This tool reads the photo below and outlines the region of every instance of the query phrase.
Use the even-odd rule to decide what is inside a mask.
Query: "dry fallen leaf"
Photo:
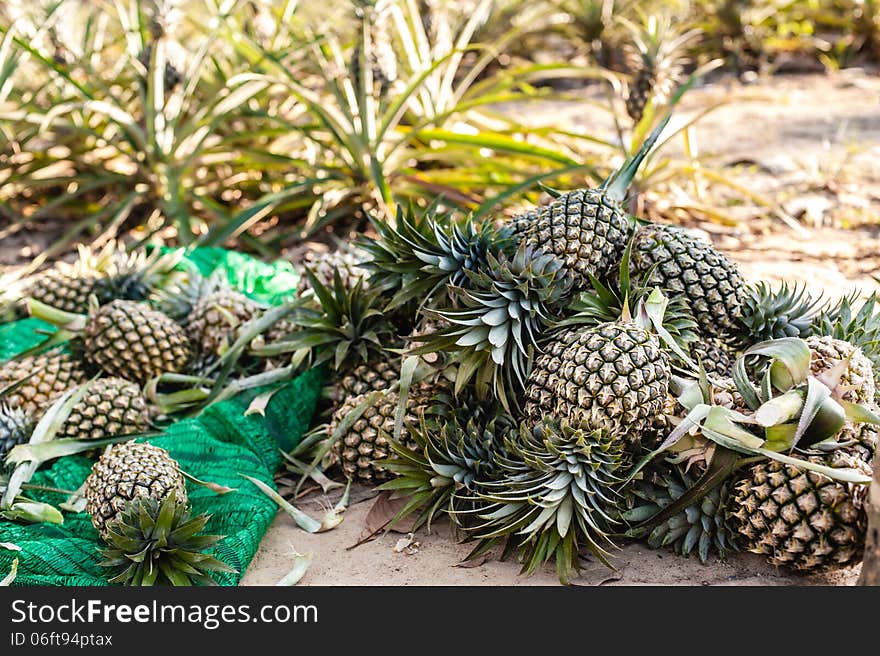
[[[408,555],[412,555],[418,552],[420,545],[420,543],[416,541],[413,533],[409,533],[404,537],[398,540],[393,549],[394,552],[399,553],[404,552]]]

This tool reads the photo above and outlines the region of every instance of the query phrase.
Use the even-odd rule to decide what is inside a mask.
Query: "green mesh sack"
[[[252,390],[206,408],[198,417],[177,422],[160,435],[146,440],[169,451],[186,473],[236,490],[221,496],[204,487],[188,484],[188,493],[194,512],[212,515],[206,531],[224,536],[212,553],[238,571],[234,574],[215,574],[218,583],[235,586],[242,578],[277,510],[274,503],[241,475],[248,475],[272,485],[272,475],[281,462],[280,448],[292,449],[309,426],[323,383],[322,371],[312,369],[281,387],[272,397],[263,415],[243,416],[252,399],[264,390]],[[0,518],[0,543],[16,544],[20,552],[0,547],[0,578],[6,575],[16,558],[20,561],[14,585],[106,585],[99,549],[103,546],[86,513],[64,513],[64,525],[14,523]],[[206,276],[218,268],[225,269],[230,282],[256,300],[276,304],[293,293],[297,277],[289,263],[266,264],[238,253],[215,249],[198,249],[188,256]],[[75,455],[59,460],[36,473],[31,483],[49,488],[75,491],[90,473],[92,460]],[[0,326],[0,360],[7,359],[40,342],[52,327],[38,320],[28,319]],[[64,493],[28,491],[28,496],[57,506],[66,499]]]

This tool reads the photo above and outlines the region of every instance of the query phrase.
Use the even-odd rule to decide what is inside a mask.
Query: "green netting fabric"
[[[238,489],[223,496],[199,486],[187,485],[194,512],[212,514],[207,531],[225,536],[213,553],[240,573],[217,575],[219,583],[233,586],[240,581],[276,511],[276,505],[240,474],[246,474],[272,485],[272,474],[280,463],[279,444],[294,445],[307,429],[319,395],[323,372],[313,369],[285,385],[273,395],[264,416],[243,414],[252,399],[263,390],[252,390],[227,401],[210,406],[198,417],[178,422],[148,441],[165,449],[194,477]],[[98,549],[102,546],[87,514],[66,513],[63,526],[17,524],[0,519],[0,541],[14,544],[21,548],[17,553],[0,547],[0,578],[8,572],[16,556],[20,562],[15,585],[105,585]],[[296,276],[287,265],[265,265],[240,254],[206,248],[207,254],[197,250],[191,257],[205,274],[220,265],[227,269],[231,281],[257,300],[275,303],[290,293]],[[84,457],[67,457],[38,472],[32,482],[38,485],[68,490],[78,489],[89,473],[92,462]],[[0,327],[0,359],[7,358],[41,341],[37,330],[47,329],[47,325],[28,319]],[[58,505],[65,496],[51,492],[30,493],[34,498]]]

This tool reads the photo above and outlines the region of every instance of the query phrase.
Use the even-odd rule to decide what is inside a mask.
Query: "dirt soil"
[[[786,213],[798,219],[806,229],[794,230],[756,205],[730,203],[744,221],[733,227],[709,223],[693,223],[738,262],[749,280],[791,280],[805,283],[811,291],[837,297],[856,287],[868,292],[878,287],[874,277],[880,273],[880,101],[880,78],[852,70],[837,75],[782,76],[749,85],[727,80],[690,92],[681,110],[694,113],[723,97],[737,99],[699,122],[694,135],[702,153],[715,163],[731,167],[729,173],[752,190],[778,198]],[[338,529],[314,536],[299,530],[285,513],[277,516],[244,580],[245,585],[272,585],[292,568],[294,551],[314,556],[302,585],[558,585],[554,567],[548,565],[531,578],[520,576],[518,564],[488,559],[471,568],[459,566],[471,547],[456,542],[447,523],[417,532],[407,548],[408,536],[390,532],[350,550],[365,531],[365,521],[373,500],[366,498],[352,505]],[[613,571],[598,562],[589,562],[577,584],[591,585],[853,585],[859,568],[828,575],[794,575],[765,564],[758,556],[737,553],[724,561],[703,565],[695,558],[683,558],[635,544],[616,552]],[[544,106],[549,120],[563,120],[573,127],[594,130],[603,119],[569,103]],[[330,500],[306,502],[302,507],[318,516]],[[513,115],[528,110],[533,119],[534,108],[508,108]]]

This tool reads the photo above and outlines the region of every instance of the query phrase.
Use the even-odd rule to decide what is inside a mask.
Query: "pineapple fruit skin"
[[[87,389],[85,395],[71,410],[70,414],[59,429],[56,437],[87,440],[91,439],[95,440],[124,435],[131,435],[146,432],[150,426],[149,412],[147,402],[141,390],[136,384],[121,378],[110,377],[97,379]]]
[[[637,276],[645,274],[653,268],[653,274],[648,283],[656,285],[671,295],[681,295],[685,297],[697,323],[701,334],[712,337],[726,337],[736,333],[745,293],[745,281],[734,263],[712,246],[693,237],[680,229],[666,225],[647,225],[638,229],[633,240],[630,272]]]
[[[81,276],[54,269],[46,272],[29,291],[31,297],[47,305],[64,311],[83,314],[88,311],[89,296],[93,291],[99,279],[95,276]]]
[[[36,417],[46,410],[50,404],[71,388],[86,381],[89,377],[81,362],[68,353],[55,352],[34,356],[30,356],[0,364],[0,389],[30,376],[26,382],[5,398],[6,403],[11,407],[20,408]]]
[[[195,345],[200,354],[218,356],[223,354],[235,341],[238,327],[257,316],[261,309],[260,305],[239,292],[229,289],[223,289],[207,295],[197,303],[187,323],[187,331],[191,341]]]
[[[103,538],[107,535],[108,525],[116,519],[130,501],[141,498],[151,498],[161,502],[173,492],[180,503],[187,504],[185,480],[177,462],[163,449],[149,444],[129,442],[112,446],[94,465],[85,485],[86,511],[90,514],[93,525]]]
[[[847,390],[842,395],[843,400],[871,407],[875,405],[875,383],[871,361],[863,354],[859,348],[845,341],[827,336],[809,336],[805,341],[811,352],[811,374],[817,375],[832,368],[840,362],[849,360],[841,379],[840,384]]]
[[[630,221],[620,205],[600,190],[590,189],[580,189],[562,195],[548,205],[527,213],[512,222],[512,229],[519,242],[555,256],[580,288],[588,288],[590,284],[589,273],[601,277],[618,263],[631,233]]]
[[[766,556],[771,564],[806,572],[818,572],[844,568],[857,563],[862,556],[867,528],[866,500],[868,487],[836,481],[822,474],[775,461],[753,465],[734,485],[731,519],[737,528],[741,545],[745,550]],[[852,467],[870,475],[870,467],[855,457],[841,453],[833,455],[833,466]]]
[[[589,330],[567,330],[550,344],[537,360],[526,384],[525,417],[537,422],[548,416],[558,417],[575,425],[583,421],[592,429],[601,429],[635,444],[639,435],[648,431],[666,404],[671,367],[657,337],[634,324],[611,322],[599,325]]]
[[[85,357],[110,376],[118,376],[142,384],[164,373],[175,373],[184,370],[192,356],[191,344],[183,328],[162,313],[131,301],[115,300],[96,311],[87,323],[84,334]]]
[[[368,485],[378,484],[392,477],[392,473],[375,462],[394,456],[389,442],[394,438],[395,418],[400,399],[397,392],[383,392],[364,412],[345,434],[333,445],[330,455],[330,464],[339,464],[347,478]],[[408,428],[414,426],[419,420],[419,414],[424,412],[429,402],[429,394],[417,392],[407,398],[403,429],[399,440],[409,448],[415,448],[415,444],[409,435]],[[349,398],[336,409],[330,427],[330,435],[334,432],[339,423],[365,400],[366,394]]]

